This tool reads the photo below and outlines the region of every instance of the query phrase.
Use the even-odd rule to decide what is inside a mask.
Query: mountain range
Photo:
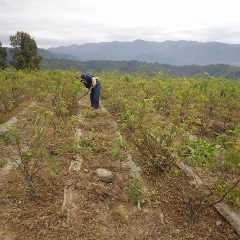
[[[204,43],[188,41],[178,41],[150,42],[141,40],[137,40],[132,42],[116,42],[94,43],[90,43],[79,45],[64,46],[46,49],[38,48],[38,54],[42,56],[43,60],[40,67],[44,69],[74,69],[87,72],[88,71],[98,72],[105,71],[113,71],[125,73],[141,73],[150,75],[162,72],[171,75],[190,76],[198,74],[203,74],[207,73],[213,76],[221,76],[232,79],[240,79],[240,44],[228,44],[216,42],[210,42]],[[12,57],[10,48],[7,48],[7,63],[10,64]]]
[[[216,42],[205,42],[207,43],[192,41],[170,41],[158,42],[139,40],[128,42],[120,42],[116,41],[112,42],[92,43],[88,43],[79,45],[75,44],[67,46],[62,46],[53,48],[49,48],[46,50],[55,56],[55,58],[60,58],[83,61],[96,60],[125,61],[130,61],[134,60],[149,63],[157,63],[174,65],[178,66],[189,65],[227,64],[231,65],[240,66],[240,44],[231,44]]]

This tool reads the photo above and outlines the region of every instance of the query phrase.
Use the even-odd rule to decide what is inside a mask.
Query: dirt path
[[[138,169],[131,160],[127,166],[126,159],[130,160],[129,155],[121,141],[120,135],[111,115],[103,109],[95,110],[88,107],[89,99],[81,100],[79,120],[76,129],[76,135],[79,139],[80,153],[74,159],[63,159],[59,174],[60,182],[53,186],[43,179],[39,200],[30,203],[23,194],[16,194],[13,199],[6,195],[6,191],[2,191],[0,210],[0,237],[5,232],[6,239],[75,239],[88,240],[96,239],[100,240],[109,239],[113,240],[130,239],[162,239],[166,240],[175,239],[221,240],[230,239],[239,239],[233,229],[212,209],[207,209],[195,224],[190,221],[189,214],[186,208],[182,203],[182,198],[175,186],[176,180],[184,185],[188,195],[194,197],[195,191],[183,174],[170,174],[152,178],[143,175],[144,184],[132,177],[130,169],[131,163],[137,177],[139,173]],[[97,168],[105,168],[113,172],[115,176],[114,182],[108,184],[100,181],[95,172]],[[8,182],[7,189],[19,189],[18,193],[22,190],[21,181],[16,187],[16,182]],[[139,210],[136,199],[141,201],[141,210]],[[144,185],[148,191],[142,191]],[[138,156],[133,156],[137,161]],[[137,190],[139,185],[140,192]]]

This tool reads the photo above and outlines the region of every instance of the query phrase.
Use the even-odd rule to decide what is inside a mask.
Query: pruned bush
[[[147,170],[151,172],[163,172],[171,168],[175,161],[173,155],[174,151],[173,144],[175,138],[176,132],[172,126],[166,127],[165,128],[158,126],[152,128],[145,128],[139,126],[132,134],[130,139],[133,144],[141,154],[144,159],[144,165]]]

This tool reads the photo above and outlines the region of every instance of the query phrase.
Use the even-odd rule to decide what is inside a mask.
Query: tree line
[[[109,72],[113,72],[135,74],[144,74],[152,76],[153,75],[161,73],[159,72],[172,76],[186,76],[205,75],[207,74],[211,76],[222,77],[230,79],[240,79],[240,67],[223,64],[214,64],[202,66],[198,65],[193,65],[177,66],[165,64],[155,63],[150,63],[135,61],[121,61],[99,60],[85,61],[83,62],[74,60],[60,59],[43,59],[40,65],[40,68],[45,69],[61,69],[65,70],[70,69],[80,69],[85,72],[89,71],[96,72],[103,72],[101,71]]]
[[[11,36],[10,37],[10,45],[12,46],[11,50],[12,58],[10,65],[19,70],[20,69],[31,70],[35,69],[39,69],[39,66],[42,60],[42,58],[37,52],[37,46],[36,42],[28,33],[20,31],[18,31],[15,35]],[[0,69],[5,69],[7,66],[7,50],[4,46],[3,48],[1,41],[0,44]]]

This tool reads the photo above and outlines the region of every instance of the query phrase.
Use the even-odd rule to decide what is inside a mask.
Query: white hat
[[[81,77],[81,74],[82,76],[81,72],[76,72],[75,76],[78,77],[82,78]]]

